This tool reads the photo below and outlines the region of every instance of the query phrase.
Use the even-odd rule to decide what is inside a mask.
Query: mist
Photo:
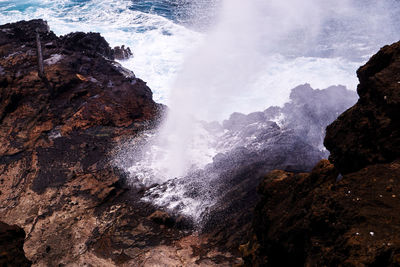
[[[222,2],[216,25],[208,32],[202,45],[186,57],[185,62],[172,88],[168,103],[169,109],[167,117],[158,134],[159,141],[164,147],[162,154],[158,156],[158,167],[166,177],[176,177],[184,175],[194,165],[203,165],[212,162],[213,149],[207,146],[214,142],[213,138],[200,131],[199,121],[221,121],[235,111],[247,113],[263,109],[269,106],[279,106],[288,101],[291,88],[307,82],[318,88],[342,84],[355,91],[357,81],[354,73],[356,69],[380,44],[391,38],[390,34],[394,31],[391,14],[392,7],[390,1],[373,2],[342,0],[333,2],[313,0],[271,1],[251,0],[247,1],[235,0],[227,0]]]

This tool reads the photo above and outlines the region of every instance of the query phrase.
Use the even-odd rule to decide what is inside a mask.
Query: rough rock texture
[[[400,264],[400,240],[397,234],[400,230],[400,207],[399,203],[400,191],[400,160],[387,164],[379,164],[367,167],[357,172],[345,175],[341,181],[335,182],[339,172],[326,160],[322,160],[310,174],[298,174],[281,171],[274,171],[268,174],[257,190],[263,197],[256,207],[253,226],[254,232],[253,239],[246,245],[241,248],[248,266],[336,266],[340,265],[349,266],[387,266]]]
[[[331,153],[330,159],[342,173],[347,173],[358,170],[370,164],[389,162],[400,157],[400,46],[400,42],[392,45],[383,47],[380,51],[369,60],[367,64],[360,68],[357,73],[360,83],[357,90],[360,97],[358,103],[346,112],[341,115],[333,124],[328,127],[325,141],[325,145]]]
[[[125,60],[128,59],[133,56],[133,54],[130,49],[129,47],[124,48],[126,47],[123,44],[120,48],[119,46],[114,47],[113,52],[114,50],[114,55],[115,59],[121,60]]]
[[[11,226],[4,223],[0,222],[0,266],[19,266],[23,267],[27,266],[31,266],[31,262],[26,258],[24,254],[23,247],[25,237],[25,233],[22,229],[17,226]]]
[[[399,80],[400,42],[383,48],[364,66],[359,69],[360,84],[358,88],[360,99],[356,105],[344,113],[328,128],[325,143],[332,153],[331,158],[335,166],[326,159],[316,165],[311,173],[297,173],[281,171],[275,171],[268,173],[257,189],[262,198],[255,210],[255,217],[252,225],[253,235],[250,241],[241,247],[246,266],[400,266],[400,240],[398,234],[400,230],[400,179],[399,106]]]
[[[72,33],[58,38],[42,20],[0,25],[0,217],[5,223],[23,228],[26,233],[24,249],[27,258],[36,266],[154,266],[151,262],[160,257],[171,266],[184,265],[206,262],[210,265],[225,265],[233,257],[211,250],[196,254],[195,250],[201,243],[187,232],[179,230],[154,219],[155,207],[139,201],[143,192],[127,188],[124,184],[124,176],[109,163],[113,147],[125,138],[134,136],[139,131],[152,125],[158,117],[160,105],[153,103],[151,90],[130,71],[113,61],[113,53],[108,44],[99,34]],[[40,33],[44,64],[44,77],[38,77],[38,63],[35,29]]]

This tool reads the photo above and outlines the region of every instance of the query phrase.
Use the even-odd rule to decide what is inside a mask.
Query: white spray
[[[163,154],[158,157],[157,166],[166,179],[184,175],[194,164],[201,167],[212,161],[212,157],[218,152],[209,145],[215,143],[215,137],[203,134],[198,120],[220,120],[241,107],[246,106],[243,111],[254,111],[272,105],[281,105],[287,100],[290,88],[301,83],[310,82],[319,87],[324,87],[332,84],[343,83],[355,89],[356,82],[354,72],[360,61],[353,62],[334,57],[339,53],[344,56],[352,51],[341,51],[345,48],[333,45],[330,54],[322,57],[309,57],[305,60],[304,54],[319,48],[319,42],[325,31],[337,24],[331,21],[341,22],[343,29],[331,29],[337,34],[358,29],[354,34],[360,35],[361,41],[368,29],[372,37],[377,38],[381,25],[391,25],[384,14],[376,14],[368,20],[357,14],[361,11],[355,1],[345,0],[336,1],[304,0],[281,1],[277,0],[266,1],[260,0],[227,0],[223,2],[218,24],[206,37],[203,44],[193,53],[188,55],[181,71],[177,78],[170,95],[168,104],[170,111],[159,133],[159,143],[164,147]],[[384,5],[379,3],[364,9],[370,12],[374,8],[374,12],[385,9]],[[349,40],[340,40],[349,37],[337,35],[336,45],[342,42],[347,46]],[[328,65],[340,65],[337,70]]]

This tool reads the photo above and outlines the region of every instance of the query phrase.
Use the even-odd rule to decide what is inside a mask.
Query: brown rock
[[[174,221],[174,220],[168,213],[163,211],[158,210],[149,216],[149,219],[159,224],[168,226],[169,227],[173,226],[175,222]]]
[[[360,97],[358,103],[340,116],[337,120],[327,127],[326,136],[324,143],[328,150],[331,152],[330,159],[342,173],[347,173],[358,170],[370,164],[388,162],[400,157],[400,42],[387,46],[385,46],[362,67],[357,72],[360,82],[357,90]]]
[[[111,49],[103,38],[98,34],[75,33],[59,38],[49,31],[46,23],[40,20],[0,25],[0,65],[3,74],[0,79],[0,189],[0,216],[6,223],[18,225],[27,232],[24,246],[26,255],[34,264],[44,266],[56,266],[60,264],[77,264],[90,263],[96,266],[132,260],[125,257],[117,240],[109,247],[107,253],[103,253],[93,245],[101,242],[103,233],[113,240],[122,233],[108,228],[111,223],[117,228],[125,222],[121,216],[132,216],[130,227],[135,228],[143,220],[153,211],[152,207],[142,205],[141,212],[130,207],[130,201],[118,199],[127,189],[123,184],[123,177],[107,160],[118,139],[124,136],[132,136],[144,126],[154,122],[158,115],[158,106],[153,101],[151,92],[144,82],[111,60]],[[42,43],[43,51],[45,80],[38,77],[37,68],[35,32],[38,27]],[[104,205],[119,206],[127,214],[115,213]],[[123,242],[138,243],[128,235]],[[161,242],[161,238],[148,238],[155,244]]]
[[[367,167],[357,172],[345,175],[341,181],[335,183],[338,172],[326,161],[321,161],[310,174],[301,174],[274,172],[268,174],[258,189],[263,198],[256,207],[253,227],[255,235],[250,242],[242,247],[242,252],[247,266],[336,266],[340,265],[353,266],[396,266],[400,247],[400,240],[396,234],[400,229],[400,207],[397,199],[392,197],[392,193],[384,190],[389,178],[394,179],[393,191],[397,193],[400,189],[400,166],[398,161],[388,164],[379,164]]]
[[[12,261],[22,253],[22,243],[27,258],[36,266],[150,266],[161,258],[167,263],[185,262],[189,264],[207,262],[206,266],[226,266],[237,259],[228,255],[219,263],[220,256],[207,256],[207,250],[194,256],[189,244],[182,249],[181,240],[190,235],[190,231],[183,232],[157,223],[158,218],[164,224],[169,224],[169,217],[159,213],[151,204],[140,202],[143,192],[126,186],[125,181],[126,177],[109,162],[116,145],[122,140],[135,137],[137,133],[156,124],[162,107],[154,102],[149,88],[131,72],[112,60],[112,51],[105,40],[98,34],[75,33],[60,37],[55,36],[43,20],[0,25],[0,144],[0,217],[5,223],[21,227],[26,233],[25,242],[22,234],[18,240],[18,249],[7,251],[6,257]],[[35,31],[38,27],[43,49],[45,79],[38,77]]]

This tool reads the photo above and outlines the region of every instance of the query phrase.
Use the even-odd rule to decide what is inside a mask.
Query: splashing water
[[[207,123],[203,121],[221,121],[233,112],[250,113],[274,105],[282,106],[289,99],[290,89],[300,84],[311,83],[314,88],[325,88],[334,84],[342,84],[354,91],[357,83],[355,70],[383,45],[396,41],[400,35],[400,25],[397,21],[400,13],[400,4],[398,0],[342,0],[331,2],[316,0],[267,1],[259,0],[172,0],[112,0],[108,1],[98,0],[18,1],[0,0],[0,23],[39,18],[45,19],[56,34],[65,34],[74,31],[98,31],[114,46],[123,44],[131,47],[135,57],[121,63],[147,82],[154,93],[155,100],[167,104],[170,108],[165,120],[159,128],[143,132],[141,137],[130,141],[117,158],[116,164],[130,174],[132,184],[148,186],[157,183],[161,185],[150,190],[145,199],[158,205],[191,216],[196,220],[201,220],[208,208],[214,205],[222,193],[217,190],[223,183],[217,164],[224,160],[234,162],[228,167],[245,163],[240,160],[266,147],[272,151],[279,140],[263,134],[272,133],[284,128],[284,117],[276,118],[269,117],[244,126],[242,130],[228,130],[217,123]],[[276,129],[270,123],[271,119],[279,122]]]
[[[274,105],[281,105],[288,100],[290,89],[299,83],[310,82],[318,87],[341,83],[354,90],[357,82],[353,71],[384,43],[394,41],[392,34],[400,32],[395,20],[399,10],[397,2],[387,1],[377,3],[372,1],[364,2],[345,0],[328,3],[315,0],[301,1],[253,1],[228,0],[223,2],[218,24],[205,36],[202,44],[187,56],[172,88],[168,101],[170,109],[163,124],[144,148],[145,153],[128,169],[135,178],[145,170],[146,183],[162,183],[159,187],[152,188],[145,199],[159,205],[190,216],[196,220],[201,220],[206,209],[215,204],[221,195],[215,194],[218,190],[209,186],[221,177],[215,167],[217,155],[236,150],[241,147],[254,152],[260,147],[266,148],[263,140],[252,142],[252,146],[246,147],[245,140],[257,140],[259,136],[250,134],[244,138],[237,133],[210,131],[201,120],[220,120],[235,110],[248,112]],[[265,130],[268,124],[259,124],[255,126]],[[316,144],[316,148],[323,149],[322,142]],[[323,129],[317,139],[322,141]],[[241,157],[235,152],[235,157]]]

